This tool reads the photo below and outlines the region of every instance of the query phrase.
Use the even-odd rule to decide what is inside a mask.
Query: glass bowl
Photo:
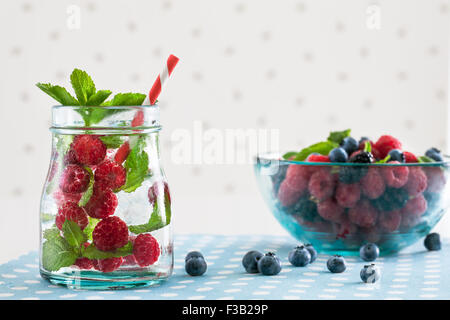
[[[301,242],[310,243],[320,252],[338,254],[357,255],[361,246],[368,242],[376,243],[383,255],[397,252],[424,237],[438,222],[449,207],[449,157],[445,157],[445,161],[440,163],[376,164],[336,163],[325,163],[284,160],[277,154],[269,153],[256,156],[255,162],[255,172],[260,189],[275,218],[291,235]]]

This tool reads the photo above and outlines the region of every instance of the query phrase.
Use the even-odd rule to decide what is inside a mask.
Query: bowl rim
[[[375,167],[438,167],[445,167],[450,166],[450,155],[443,155],[445,161],[441,162],[429,162],[407,163],[369,163],[329,162],[312,162],[292,160],[283,159],[280,152],[266,152],[258,154],[254,158],[256,164],[261,163],[265,164],[276,161],[281,164],[292,164],[310,166],[339,166],[368,167],[366,166]]]

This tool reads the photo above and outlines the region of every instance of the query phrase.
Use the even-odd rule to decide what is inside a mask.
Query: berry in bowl
[[[424,237],[438,222],[449,207],[449,158],[442,155],[438,149],[432,148],[427,151],[424,156],[418,156],[403,149],[401,141],[389,135],[383,135],[376,142],[364,137],[358,141],[350,136],[350,130],[331,132],[326,141],[316,143],[298,152],[288,152],[281,157],[276,154],[264,154],[256,156],[255,171],[260,189],[274,216],[285,229],[299,241],[312,243],[318,251],[343,254],[358,255],[361,246],[367,243],[377,243],[382,255],[396,252]]]

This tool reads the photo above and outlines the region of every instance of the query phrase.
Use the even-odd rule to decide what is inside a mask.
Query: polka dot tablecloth
[[[347,270],[340,274],[332,274],[326,270],[327,255],[319,255],[314,263],[303,268],[291,266],[287,259],[288,252],[298,243],[290,237],[250,236],[232,236],[192,235],[190,236],[177,236],[175,243],[175,260],[174,275],[167,281],[155,287],[112,291],[71,290],[66,288],[52,285],[39,276],[37,252],[32,252],[0,266],[0,299],[186,299],[191,300],[214,299],[438,299],[450,299],[450,275],[446,270],[450,264],[450,241],[444,241],[442,251],[428,252],[420,242],[396,255],[378,258],[376,264],[380,267],[382,274],[381,280],[374,284],[361,283],[359,272],[365,263],[357,257],[347,257]],[[241,263],[242,256],[251,249],[257,249],[261,251],[276,251],[282,262],[282,272],[276,276],[266,276],[245,273]],[[208,272],[203,277],[189,277],[184,270],[184,255],[191,250],[201,250],[208,263]]]

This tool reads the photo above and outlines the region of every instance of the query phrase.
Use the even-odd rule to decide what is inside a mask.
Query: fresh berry
[[[63,162],[65,165],[72,164],[78,164],[78,162],[75,156],[75,153],[73,149],[71,147],[67,152],[65,156],[64,157]]]
[[[360,274],[361,280],[366,283],[374,283],[380,279],[381,275],[380,269],[374,265],[376,264],[369,264],[371,265],[366,265],[361,269]]]
[[[281,270],[281,263],[278,257],[272,252],[268,252],[262,257],[258,260],[258,265],[257,263],[258,270],[261,274],[266,275],[277,275]]]
[[[383,211],[389,211],[403,208],[409,198],[408,192],[403,188],[393,188],[387,187],[383,195],[380,197],[372,201],[372,203],[378,210]]]
[[[405,163],[405,156],[403,152],[401,150],[397,149],[393,149],[389,151],[388,155],[390,156],[389,161],[397,161],[400,163]]]
[[[199,257],[204,259],[204,257],[202,253],[198,251],[192,251],[188,253],[185,258],[185,262],[191,258],[194,257]]]
[[[427,186],[427,177],[426,175],[421,168],[417,167],[413,167],[409,168],[409,173],[408,180],[405,186],[405,188],[410,196],[414,197],[426,190]]]
[[[64,204],[69,201],[77,203],[79,202],[83,194],[81,193],[65,193],[60,190],[59,188],[52,193],[53,197],[58,207],[62,206]]]
[[[375,199],[381,196],[384,192],[386,187],[383,179],[378,168],[369,168],[367,173],[361,180],[362,193],[370,199]]]
[[[358,143],[359,143],[359,149],[365,149],[360,147],[362,146],[360,145],[364,145],[366,141],[372,142],[371,141],[368,137],[362,136],[364,137],[361,137]]]
[[[242,264],[245,269],[247,273],[259,273],[257,265],[260,258],[264,256],[263,255],[262,253],[256,250],[252,250],[252,251],[247,252],[244,256],[242,260]]]
[[[286,211],[294,216],[299,217],[300,217],[306,221],[310,221],[311,222],[316,220],[318,216],[317,208],[317,204],[314,201],[310,200],[310,196],[306,195],[298,200],[293,206],[292,206]]]
[[[88,216],[83,208],[79,207],[77,203],[71,202],[67,202],[61,206],[58,210],[57,217],[56,215],[55,222],[56,226],[61,230],[64,223],[66,219],[75,222],[80,228],[82,230],[88,225],[89,221]]]
[[[424,245],[428,251],[436,251],[441,249],[441,245],[440,236],[438,233],[431,233],[427,235],[424,241]]]
[[[286,180],[284,180],[281,184],[278,191],[278,196],[277,196],[280,202],[283,207],[289,207],[294,204],[295,204],[298,199],[302,196],[302,192],[292,189]]]
[[[126,266],[130,266],[138,264],[137,263],[135,256],[132,254],[130,255],[124,256],[123,259],[122,265]]]
[[[358,226],[354,224],[350,221],[348,217],[344,216],[338,224],[338,228],[337,232],[332,232],[336,234],[336,238],[339,239],[345,239],[350,235],[351,235],[355,234],[358,230]]]
[[[106,155],[106,146],[98,137],[90,135],[79,135],[74,138],[72,144],[72,148],[74,152],[75,158],[80,164],[89,165],[96,165],[102,162]]]
[[[160,255],[161,251],[160,252],[160,247],[157,241],[152,235],[148,234],[139,234],[136,238],[134,242],[133,249],[133,254],[139,266],[144,267],[154,264],[158,259]]]
[[[330,151],[329,155],[328,155],[331,162],[347,162],[348,158],[348,155],[344,148],[340,147],[336,148],[335,148]]]
[[[150,204],[153,206],[157,200],[158,197],[161,189],[163,189],[162,188],[161,184],[163,183],[157,181],[149,188],[148,192],[148,196]],[[169,188],[167,182],[164,182],[164,194],[167,195],[169,203],[171,202],[170,193]]]
[[[116,208],[118,204],[117,197],[110,189],[102,190],[94,185],[94,191],[91,197],[88,202],[85,206],[86,211],[88,215],[94,218],[101,219],[105,218],[113,214],[114,214]]]
[[[339,255],[335,255],[331,257],[330,257],[328,261],[327,262],[327,267],[330,272],[335,273],[341,273],[345,271],[346,269],[346,263],[345,258]]]
[[[126,181],[126,172],[125,168],[121,165],[117,163],[112,161],[107,160],[98,165],[95,171],[95,181],[102,184],[106,187],[113,189],[117,189],[124,185]]]
[[[400,188],[404,186],[407,182],[408,180],[409,171],[408,167],[404,166],[387,166],[389,167],[384,167],[380,169],[387,186],[395,188]],[[397,161],[393,161],[388,163],[392,164],[399,164],[399,162]]]
[[[289,252],[288,259],[291,264],[296,267],[303,267],[310,263],[311,261],[311,257],[310,253],[305,246],[301,245],[303,246],[298,246]]]
[[[444,187],[446,183],[446,178],[444,174],[444,171],[439,167],[427,167],[423,169],[427,177],[427,186],[428,184],[427,191],[430,192],[435,193],[439,193]]]
[[[291,188],[297,191],[302,192],[307,189],[309,179],[311,175],[309,168],[307,166],[297,165],[289,165],[286,172],[286,177],[285,179]]]
[[[319,154],[313,154],[315,153],[311,154],[307,157],[306,161],[311,162],[318,162],[329,163],[330,161],[330,160],[328,156]]]
[[[90,178],[89,172],[81,166],[72,164],[67,166],[62,173],[60,180],[60,187],[63,192],[68,193],[81,193],[87,190],[89,186]]]
[[[343,139],[340,145],[347,153],[349,155],[353,153],[354,151],[358,150],[359,144],[354,138],[350,137],[347,137]]]
[[[394,210],[392,211],[383,211],[379,213],[378,220],[378,224],[382,230],[383,230],[390,233],[396,231],[399,227],[401,223],[401,212],[398,210]]]
[[[417,216],[421,216],[427,209],[427,202],[423,195],[419,194],[418,196],[409,200],[408,201],[402,210],[403,215],[404,213]]]
[[[367,174],[368,168],[365,166],[341,166],[339,172],[339,181],[343,183],[351,184],[359,181]],[[363,151],[359,151],[353,155],[349,158],[349,162],[354,163],[372,163],[374,160],[373,156],[371,153]]]
[[[356,163],[372,163],[374,162],[374,158],[372,154],[369,152],[359,150],[361,151],[357,151],[350,156],[349,162]]]
[[[393,137],[389,135],[382,135],[375,144],[375,148],[379,151],[380,159],[384,159],[392,149],[402,149],[402,145],[400,141]]]
[[[438,162],[440,162],[444,161],[443,157],[440,150],[436,148],[433,147],[433,148],[428,149],[425,154],[428,157]]]
[[[346,208],[350,208],[356,205],[360,198],[361,192],[361,187],[359,183],[349,184],[347,184],[339,183],[335,193],[335,197],[338,204],[343,207]]]
[[[200,276],[204,274],[206,272],[207,268],[207,264],[203,257],[192,257],[186,261],[185,264],[185,270],[189,275],[194,276]]]
[[[74,265],[83,270],[83,269],[86,270],[93,268],[93,260],[87,258],[81,257],[82,258],[77,258],[74,264]],[[90,245],[89,242],[85,242],[83,245],[85,248],[89,246]]]
[[[320,216],[326,220],[334,222],[340,222],[342,218],[342,216],[344,212],[344,208],[338,205],[336,201],[333,199],[328,199],[326,200],[321,202],[317,205],[317,209]]]
[[[418,161],[417,157],[412,153],[407,151],[404,151],[403,153],[405,157],[405,162],[408,163],[417,163]]]
[[[329,198],[333,195],[336,183],[334,178],[328,170],[319,170],[321,169],[315,171],[311,177],[308,186],[309,191],[312,196],[319,200],[324,200]]]
[[[368,243],[360,247],[360,256],[364,261],[368,261],[369,262],[374,261],[378,258],[379,254],[379,249],[377,245],[373,243]]]
[[[108,217],[102,220],[96,225],[92,234],[94,244],[96,248],[102,251],[111,251],[122,247],[128,243],[128,228],[125,222],[118,217],[112,216],[113,217]]]
[[[367,228],[374,226],[376,224],[378,213],[377,209],[372,206],[368,200],[362,200],[354,207],[349,209],[348,216],[351,222],[359,226]]]
[[[93,265],[96,270],[107,273],[108,272],[112,272],[116,270],[122,265],[123,259],[122,257],[115,258],[113,257],[114,258],[101,259],[97,260],[93,260]]]
[[[120,146],[116,153],[114,157],[114,161],[120,164],[122,164],[126,159],[127,158],[130,151],[130,147],[128,141],[126,141]]]
[[[316,260],[317,256],[317,252],[313,246],[311,245],[313,244],[306,244],[305,247],[309,252],[311,257],[310,263],[312,263]]]

